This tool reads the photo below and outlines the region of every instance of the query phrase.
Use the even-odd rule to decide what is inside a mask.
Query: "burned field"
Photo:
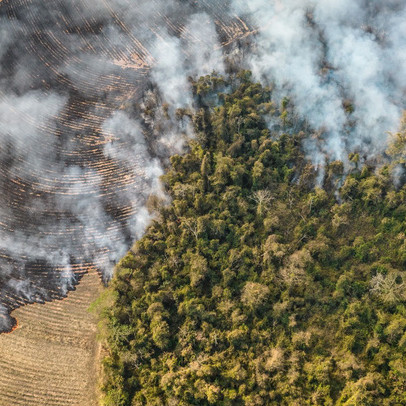
[[[123,0],[115,2],[58,1],[47,4],[37,1],[4,0],[0,4],[1,31],[0,50],[0,118],[1,123],[0,172],[0,331],[10,330],[15,322],[8,317],[10,311],[26,303],[47,301],[64,297],[89,269],[96,268],[105,281],[109,279],[115,262],[123,255],[144,228],[148,215],[143,207],[146,199],[155,188],[163,161],[171,152],[166,139],[154,140],[154,131],[145,121],[141,108],[146,90],[154,94],[154,67],[158,57],[157,52],[171,52],[171,42],[178,41],[182,59],[189,59],[192,66],[204,49],[216,52],[230,51],[235,43],[246,40],[253,31],[244,21],[232,14],[225,3],[220,6],[210,2],[146,2],[140,4]],[[199,27],[209,26],[216,38],[207,38],[207,29],[196,28],[188,22],[193,14],[199,17]],[[192,74],[194,69],[185,67],[183,74]],[[165,76],[165,66],[158,71]]]

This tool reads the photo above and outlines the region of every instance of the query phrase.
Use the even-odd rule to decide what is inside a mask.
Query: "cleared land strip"
[[[81,406],[97,406],[97,379],[99,348],[96,338],[96,320],[87,310],[90,304],[100,294],[101,284],[96,271],[84,275],[75,291],[69,293],[65,300],[28,305],[15,310],[12,314],[18,321],[18,328],[10,334],[0,334],[0,406],[66,406],[70,405]]]

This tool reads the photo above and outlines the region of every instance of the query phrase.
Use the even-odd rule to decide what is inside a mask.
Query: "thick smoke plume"
[[[0,4],[0,188],[0,330],[12,327],[7,312],[21,303],[62,297],[71,289],[86,270],[97,267],[106,281],[111,277],[114,265],[142,234],[151,218],[144,205],[149,195],[162,193],[159,182],[164,163],[171,154],[183,152],[185,140],[193,136],[190,122],[177,123],[174,118],[177,107],[193,109],[193,99],[188,78],[227,70],[225,59],[238,61],[251,68],[257,79],[273,85],[275,98],[289,97],[297,115],[318,134],[303,143],[309,158],[322,168],[326,160],[342,159],[345,163],[348,152],[359,151],[364,159],[371,159],[387,147],[387,131],[396,130],[403,109],[406,86],[406,5],[404,1],[318,0],[191,1],[163,0],[132,2],[128,0],[84,0],[56,1],[51,8],[38,1],[3,0]]]
[[[329,0],[300,0],[282,1],[256,0],[248,2],[234,1],[234,10],[254,21],[260,29],[256,39],[256,49],[250,60],[251,68],[258,78],[263,78],[275,84],[278,94],[292,98],[297,112],[316,130],[322,132],[322,143],[307,143],[309,156],[317,163],[335,159],[346,160],[349,151],[358,151],[368,160],[383,151],[387,144],[387,132],[396,130],[405,104],[405,82],[406,60],[404,51],[406,42],[406,5],[405,1]]]

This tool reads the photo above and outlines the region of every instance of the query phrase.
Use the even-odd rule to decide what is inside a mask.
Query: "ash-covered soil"
[[[142,113],[145,91],[154,91],[154,82],[165,76],[165,65],[154,74],[159,57],[166,52],[173,54],[171,46],[177,40],[178,60],[190,60],[191,67],[178,74],[191,74],[203,51],[223,52],[226,48],[232,53],[232,43],[245,40],[253,31],[243,20],[233,15],[226,2],[210,1],[142,1],[118,0],[113,2],[81,0],[43,2],[38,0],[3,0],[0,4],[0,298],[0,331],[9,330],[14,323],[7,314],[24,303],[47,301],[65,296],[89,268],[95,267],[105,279],[109,278],[115,263],[142,232],[148,217],[143,207],[149,194],[155,191],[163,160],[174,151],[164,136],[158,143],[153,137],[160,131],[149,128]],[[216,38],[209,38],[208,32],[214,32]],[[145,137],[145,131],[152,133],[151,137]]]

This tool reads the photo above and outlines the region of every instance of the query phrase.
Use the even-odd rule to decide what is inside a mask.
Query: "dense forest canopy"
[[[405,131],[394,134],[392,144],[378,165],[362,161],[355,151],[349,158],[349,168],[340,161],[328,162],[322,176],[305,158],[302,148],[303,140],[312,135],[306,125],[298,121],[288,99],[274,103],[271,90],[251,81],[250,72],[243,72],[236,77],[225,79],[216,75],[202,78],[194,84],[195,97],[201,108],[194,112],[178,111],[179,120],[191,117],[197,135],[184,156],[172,156],[170,167],[162,179],[170,202],[151,197],[149,207],[156,215],[146,234],[119,263],[112,284],[97,304],[101,313],[101,336],[106,347],[102,385],[105,405],[377,405],[406,405],[406,295],[405,284],[406,244],[405,239],[406,189],[399,176],[405,161]]]

